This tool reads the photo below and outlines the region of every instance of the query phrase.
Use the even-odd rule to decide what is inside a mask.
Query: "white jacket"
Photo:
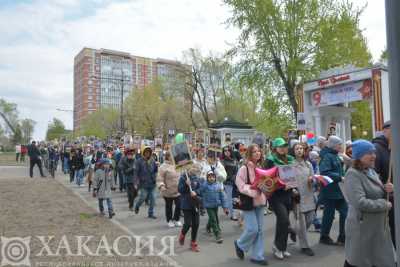
[[[215,172],[217,182],[221,182],[222,183],[226,180],[227,176],[226,170],[219,160],[217,160],[217,162],[215,164],[211,165],[207,162],[203,168],[202,172],[202,176],[203,174],[205,179],[206,179],[206,176],[209,171],[214,171],[214,174]]]

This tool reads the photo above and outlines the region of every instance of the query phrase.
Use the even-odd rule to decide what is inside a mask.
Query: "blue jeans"
[[[324,208],[323,213],[321,229],[321,236],[329,236],[333,221],[334,221],[335,215],[335,210],[338,210],[339,214],[339,237],[344,238],[345,236],[345,223],[347,215],[348,209],[347,202],[343,199],[324,199],[322,203],[324,204]]]
[[[127,188],[126,184],[126,180],[122,172],[122,170],[118,169],[119,183],[119,187],[120,191],[121,191]]]
[[[102,214],[104,212],[104,208],[103,204],[104,200],[106,200],[109,214],[112,214],[113,213],[113,209],[112,202],[111,198],[104,198],[106,199],[101,198],[100,200],[100,198],[98,199],[99,209]]]
[[[77,185],[79,185],[83,184],[84,170],[85,169],[79,169],[75,171],[75,180]]]
[[[68,173],[69,171],[69,167],[68,160],[70,160],[66,157],[65,156],[63,163],[64,163],[63,165],[63,169],[64,173]]]
[[[156,195],[155,197],[156,192],[155,188],[140,188],[139,191],[139,199],[137,203],[136,204],[136,209],[139,209],[140,207],[147,198],[149,199],[149,205],[148,216],[153,216],[154,214],[154,209],[155,201]]]
[[[227,204],[227,206],[229,210],[229,215],[230,217],[234,217],[233,208],[232,194],[233,190],[233,186],[231,185],[224,185],[224,187],[227,199],[226,198]]]
[[[251,211],[243,211],[244,220],[244,224],[245,228],[239,239],[237,240],[237,244],[243,251],[247,252],[251,249],[252,251],[251,258],[255,260],[264,260],[265,258],[264,252],[265,246],[265,242],[263,232],[264,207],[258,207]]]

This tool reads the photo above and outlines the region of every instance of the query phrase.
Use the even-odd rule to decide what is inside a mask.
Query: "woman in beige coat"
[[[310,248],[307,236],[307,231],[315,217],[315,210],[316,206],[314,198],[314,194],[312,186],[314,172],[311,163],[305,159],[305,145],[300,143],[294,145],[293,149],[295,154],[295,159],[293,166],[296,170],[296,177],[297,187],[294,191],[295,199],[293,207],[294,211],[294,215],[296,220],[295,225],[296,231],[299,238],[299,243],[302,253],[310,256],[314,256],[314,251]]]
[[[346,261],[344,266],[347,267],[355,266],[360,267],[392,267],[396,266],[395,262],[394,249],[388,224],[388,211],[392,208],[391,203],[386,200],[386,194],[393,192],[393,185],[390,183],[383,185],[378,175],[373,169],[375,161],[375,148],[373,144],[365,140],[359,140],[352,143],[353,151],[352,157],[354,161],[352,168],[349,169],[345,177],[344,187],[349,206],[349,211],[346,222],[345,229],[346,233],[345,252]]]
[[[171,161],[171,155],[169,151],[165,153],[165,159],[164,163],[160,166],[157,179],[157,186],[159,189],[163,198],[165,199],[165,208],[167,223],[169,227],[181,227],[180,216],[181,211],[180,206],[180,195],[178,191],[179,178],[180,174],[176,171],[175,166]],[[175,204],[175,209],[173,213],[173,204]]]

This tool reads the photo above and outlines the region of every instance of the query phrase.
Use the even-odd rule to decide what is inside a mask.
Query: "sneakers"
[[[138,214],[139,212],[139,207],[135,207],[135,211],[134,209],[135,214]]]
[[[328,236],[321,236],[320,239],[319,243],[320,242],[322,244],[329,245],[333,246],[336,245],[334,241]]]
[[[273,254],[277,259],[282,260],[284,259],[284,255],[282,251],[279,251],[275,245],[273,245],[272,250],[273,250]]]
[[[244,258],[244,251],[238,246],[237,241],[236,239],[234,242],[234,243],[236,254],[239,259],[243,260]]]
[[[170,228],[174,228],[175,227],[175,223],[173,221],[169,221],[168,224],[169,229]]]
[[[110,220],[111,219],[116,215],[115,212],[111,212],[109,215]]]
[[[341,246],[345,246],[345,236],[339,236],[337,240],[336,245]]]
[[[263,266],[267,266],[268,265],[268,261],[266,260],[260,260],[250,259],[250,263],[251,261],[254,265],[255,264]]]
[[[238,218],[236,217],[230,217],[230,220],[234,221],[238,221]]]
[[[291,253],[287,252],[289,251],[284,251],[283,253],[284,257],[291,257]]]
[[[134,211],[133,207],[129,207],[129,211],[133,212]]]
[[[191,244],[191,250],[194,252],[200,252],[200,250],[197,243],[194,241],[192,241]]]
[[[179,221],[175,221],[174,223],[175,227],[182,227],[182,223]]]
[[[308,248],[303,248],[301,249],[301,253],[302,253],[308,256],[314,256],[315,254],[312,249]]]
[[[314,224],[314,232],[319,232],[320,234],[321,230],[321,227],[318,225]]]
[[[293,231],[292,230],[289,234],[289,236],[292,242],[295,243],[297,242],[297,237],[295,232]]]
[[[216,241],[218,244],[222,244],[223,242],[223,238],[221,237],[216,237]]]
[[[183,246],[185,241],[185,235],[184,235],[181,233],[178,240],[180,245]]]

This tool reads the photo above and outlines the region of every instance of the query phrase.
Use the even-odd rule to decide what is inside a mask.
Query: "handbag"
[[[253,198],[240,192],[239,193],[239,201],[234,202],[233,204],[233,208],[245,211],[250,211],[254,209]],[[250,184],[249,173],[249,171],[247,166],[246,164],[247,176],[246,184]]]

